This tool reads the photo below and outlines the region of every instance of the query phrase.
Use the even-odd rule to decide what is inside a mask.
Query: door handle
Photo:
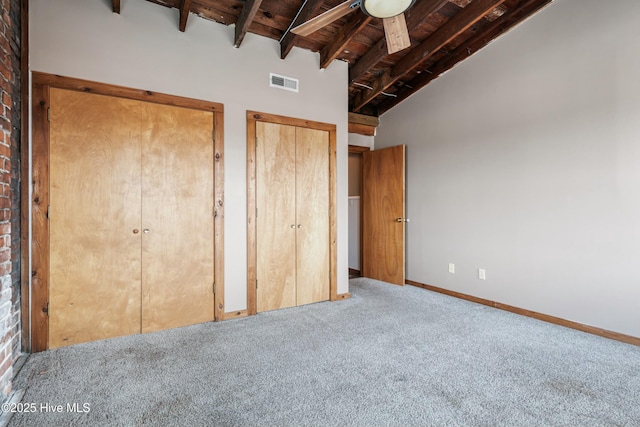
[[[143,232],[145,234],[147,234],[151,231],[148,229],[144,229]]]
[[[401,223],[403,222],[406,223],[410,222],[410,219],[408,218],[396,218],[396,222]]]

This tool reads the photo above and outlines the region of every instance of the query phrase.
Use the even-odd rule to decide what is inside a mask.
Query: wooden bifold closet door
[[[328,300],[330,291],[329,260],[329,136],[327,131],[258,121],[256,125],[256,243],[257,311],[259,312]]]
[[[133,100],[52,88],[50,92],[51,116],[50,120],[49,297],[49,348],[124,335],[163,329],[213,320],[213,170],[212,113]]]

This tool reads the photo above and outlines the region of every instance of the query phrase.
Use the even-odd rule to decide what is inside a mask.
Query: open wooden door
[[[408,220],[405,216],[405,145],[397,146],[363,153],[363,175],[361,203],[362,207],[362,261],[361,272],[362,276],[399,285],[405,285],[405,225]]]

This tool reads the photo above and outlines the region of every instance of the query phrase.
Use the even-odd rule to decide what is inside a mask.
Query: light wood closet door
[[[49,348],[83,342],[204,322],[214,319],[213,282],[214,278],[213,191],[213,113],[79,92],[51,89],[50,158],[50,293]]]
[[[297,230],[296,241],[297,263],[296,275],[297,289],[296,305],[302,305],[329,299],[329,181],[329,173],[328,132],[319,130],[296,127],[296,198]]]
[[[214,279],[213,194],[213,113],[209,112],[156,104],[144,103],[142,112],[142,333],[214,320],[213,283]]]
[[[260,312],[328,300],[330,291],[329,259],[330,253],[329,230],[329,132],[293,126],[262,122],[256,122],[256,205],[258,209],[256,223],[256,243],[257,311]]]
[[[50,252],[49,348],[136,333],[140,332],[141,251],[139,230],[141,212],[140,165],[141,159],[139,126],[140,102],[52,88],[50,92],[51,106],[50,131],[50,208],[49,212]]]
[[[256,122],[256,195],[257,217],[256,222],[257,282],[257,308],[259,312],[289,307],[296,305],[296,190],[295,182],[296,176],[296,127],[262,122]]]

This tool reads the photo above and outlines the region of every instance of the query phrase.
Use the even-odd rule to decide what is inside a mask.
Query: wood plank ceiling
[[[239,48],[247,32],[253,33],[278,40],[281,48],[281,57],[285,59],[294,46],[320,53],[320,68],[328,68],[334,59],[349,62],[349,112],[378,116],[392,108],[464,59],[470,56],[507,31],[539,10],[553,0],[418,0],[405,14],[411,40],[411,47],[388,56],[382,20],[369,17],[359,9],[305,37],[294,34],[289,30],[339,4],[343,0],[147,0],[153,3],[179,10],[179,21],[175,23],[180,31],[187,31],[189,13],[226,25],[235,24],[235,46]],[[120,0],[112,0],[114,12],[121,13]],[[125,2],[121,12],[126,13]]]

